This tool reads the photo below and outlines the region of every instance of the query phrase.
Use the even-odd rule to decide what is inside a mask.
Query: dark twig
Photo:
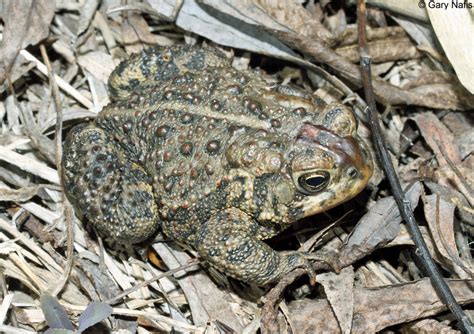
[[[434,287],[443,303],[448,307],[459,322],[460,328],[466,333],[474,333],[474,328],[470,320],[455,299],[450,289],[438,269],[431,256],[412,212],[410,202],[406,199],[402,190],[393,165],[389,156],[381,130],[372,86],[370,65],[371,61],[368,51],[366,39],[366,9],[364,0],[358,0],[357,11],[361,69],[366,101],[368,105],[367,109],[369,122],[372,132],[378,158],[383,164],[384,171],[391,186],[395,200],[412,238],[416,246],[416,252],[420,257]]]

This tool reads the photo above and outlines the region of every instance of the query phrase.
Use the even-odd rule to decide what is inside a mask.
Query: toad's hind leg
[[[71,130],[65,142],[62,162],[62,182],[67,196],[75,208],[77,213],[91,223],[102,237],[111,243],[132,244],[145,240],[155,232],[159,225],[158,211],[154,198],[148,175],[143,168],[126,157],[117,142],[114,141],[101,129],[90,123],[90,125],[80,125]]]
[[[200,255],[206,259],[212,266],[226,274],[245,282],[263,285],[277,281],[285,274],[298,267],[309,267],[304,254],[296,251],[278,252],[257,238],[259,226],[248,215],[237,209],[232,208],[220,212],[213,216],[208,222],[204,223],[196,233],[196,248]]]

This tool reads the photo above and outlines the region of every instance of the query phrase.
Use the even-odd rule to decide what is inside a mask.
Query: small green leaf
[[[107,304],[100,302],[93,302],[87,307],[81,315],[78,321],[79,327],[77,333],[80,333],[86,329],[100,322],[105,319],[112,314],[112,307]]]
[[[52,329],[66,329],[74,331],[74,327],[70,321],[67,314],[65,310],[59,303],[56,298],[47,294],[45,294],[40,297],[41,307],[48,325]]]

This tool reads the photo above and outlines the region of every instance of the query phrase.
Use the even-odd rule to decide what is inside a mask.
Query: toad
[[[112,102],[106,106],[93,122],[76,126],[70,132],[64,144],[62,180],[66,194],[80,216],[90,223],[108,242],[128,245],[145,241],[160,229],[169,238],[193,248],[211,265],[225,274],[243,281],[263,285],[276,281],[293,269],[307,265],[312,255],[296,251],[277,252],[263,241],[280,232],[299,219],[327,210],[355,196],[365,187],[372,173],[372,162],[367,148],[358,136],[356,119],[349,108],[339,103],[326,104],[300,88],[272,84],[257,71],[251,70],[240,71],[232,68],[229,60],[215,48],[177,45],[160,49],[149,49],[133,56],[119,65],[108,78]]]

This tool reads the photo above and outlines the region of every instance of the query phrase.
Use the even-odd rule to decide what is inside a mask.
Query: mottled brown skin
[[[111,243],[132,244],[145,240],[161,228],[168,237],[193,248],[216,269],[243,281],[263,285],[278,280],[281,276],[297,267],[306,266],[311,255],[294,251],[277,253],[262,241],[280,232],[299,219],[331,208],[353,197],[364,188],[372,172],[371,158],[356,133],[357,123],[351,111],[341,104],[326,105],[297,88],[271,85],[255,71],[235,71],[226,58],[213,48],[203,47],[176,46],[160,50],[150,49],[132,57],[118,66],[108,80],[113,102],[104,109],[93,123],[76,126],[65,141],[62,177],[66,193],[79,215],[91,223]]]

